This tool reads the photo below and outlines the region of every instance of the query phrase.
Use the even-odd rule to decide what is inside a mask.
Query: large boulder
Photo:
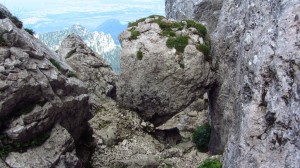
[[[214,81],[214,74],[208,51],[204,54],[197,49],[200,45],[208,48],[205,27],[190,21],[177,22],[165,19],[159,16],[153,16],[151,17],[142,19],[135,23],[120,35],[120,40],[122,45],[121,68],[121,73],[117,85],[117,99],[120,104],[131,109],[136,109],[143,118],[152,122],[155,124],[159,124],[165,121],[188,106],[192,102],[204,94]],[[202,32],[192,26],[203,28]]]
[[[65,63],[60,61],[59,56],[45,47],[42,43],[24,30],[19,28],[8,17],[0,19],[0,120],[0,149],[1,157],[6,164],[11,167],[53,167],[59,162],[62,164],[66,163],[62,159],[70,159],[67,164],[76,165],[81,164],[75,153],[75,145],[65,145],[63,141],[68,141],[67,144],[78,141],[83,132],[87,131],[88,125],[88,121],[91,116],[89,110],[88,95],[88,91],[81,81],[69,75],[74,71]],[[60,144],[60,146],[50,148],[49,143]],[[44,155],[39,152],[43,149],[47,149],[48,153]],[[32,156],[41,161],[31,161]],[[74,151],[70,155],[66,153]],[[67,155],[71,157],[62,157]],[[0,11],[3,10],[1,5]]]
[[[241,1],[223,0],[222,7],[216,29],[211,35],[214,57],[217,61],[219,69],[217,79],[217,84],[211,91],[209,95],[211,106],[210,116],[213,130],[209,149],[214,153],[224,152],[223,167],[289,167],[294,168],[299,167],[300,163],[299,135],[300,117],[299,103],[300,55],[299,43],[300,13],[299,9],[300,4],[299,0],[281,1]],[[185,10],[190,11],[198,10],[193,7]],[[184,4],[186,0],[176,0]]]
[[[115,84],[116,76],[113,72],[111,66],[105,62],[102,58],[90,49],[82,40],[78,35],[73,34],[68,36],[63,41],[58,49],[58,53],[66,63],[72,67],[75,71],[74,77],[76,76],[85,83],[92,97],[91,102],[98,104],[99,101],[95,100],[96,97],[108,96],[112,98],[116,98],[116,91]]]

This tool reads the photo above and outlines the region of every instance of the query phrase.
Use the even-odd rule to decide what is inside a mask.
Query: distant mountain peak
[[[127,27],[127,23],[126,25],[122,24],[119,20],[115,19],[110,19],[108,20],[107,20],[98,26],[95,30],[99,32],[103,32],[108,34],[112,34],[111,35],[117,45],[119,45],[119,42],[118,37],[120,33],[124,31]]]
[[[62,42],[68,35],[73,34],[80,36],[80,37],[86,44],[89,47],[95,52],[97,53],[109,63],[110,63],[112,67],[115,71],[119,71],[120,68],[119,63],[119,57],[121,49],[120,47],[115,44],[113,39],[111,35],[100,32],[97,31],[93,32],[88,31],[85,27],[79,24],[73,24],[69,29],[53,32],[46,33],[42,34],[39,34],[35,37],[37,37],[43,42],[51,49],[55,51],[56,51]]]

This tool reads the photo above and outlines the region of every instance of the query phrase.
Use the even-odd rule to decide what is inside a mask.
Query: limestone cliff
[[[71,76],[73,69],[65,63],[59,60],[59,56],[51,51],[38,40],[22,29],[22,28],[11,15],[4,6],[0,5],[0,11],[1,15],[0,24],[0,122],[0,167],[82,167],[82,163],[77,155],[75,146],[84,131],[85,133],[88,128],[88,121],[91,116],[89,110],[89,101],[88,91],[81,81],[76,78]]]
[[[212,53],[218,65],[218,76],[215,86],[210,92],[209,100],[211,104],[210,117],[213,131],[210,148],[212,152],[216,153],[224,151],[223,167],[299,167],[300,163],[299,132],[299,119],[300,115],[299,102],[299,90],[300,36],[299,32],[300,26],[300,4],[299,0],[281,1],[270,1],[248,0],[242,1],[224,0],[222,1],[211,1],[210,3],[218,2],[216,6],[221,6],[220,11],[213,22],[217,21],[216,27],[211,29]],[[203,17],[199,18],[194,14],[204,15],[207,11],[204,5],[207,1],[166,0],[166,12],[169,17],[177,19],[189,18],[210,23],[210,19]]]

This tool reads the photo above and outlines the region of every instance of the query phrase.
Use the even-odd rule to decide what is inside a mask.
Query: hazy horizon
[[[89,29],[92,30],[105,21],[111,19],[118,19],[124,24],[130,21],[133,21],[153,14],[164,15],[164,0],[131,0],[129,3],[128,0],[63,0],[65,1],[57,0],[16,0],[12,1],[6,0],[0,0],[0,2],[8,8],[12,14],[16,16],[24,23],[24,27],[32,28],[37,32],[45,32],[61,30],[69,27],[74,24],[80,24]]]

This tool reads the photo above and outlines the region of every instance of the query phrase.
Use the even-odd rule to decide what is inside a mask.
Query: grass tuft
[[[209,159],[204,160],[199,166],[198,168],[221,168],[222,166],[221,162],[220,161],[216,159],[212,159],[208,158]]]
[[[11,142],[13,141],[4,135],[0,135],[0,141],[2,141],[3,145],[0,149],[0,158],[4,158],[11,152],[15,151],[22,152],[26,151],[26,149],[42,145],[50,136],[51,135],[47,132],[48,133],[42,133],[38,135],[30,140],[25,142]]]
[[[60,72],[62,69],[62,68],[59,62],[52,58],[51,57],[50,61],[54,67],[56,67]]]
[[[78,78],[78,75],[73,71],[68,71],[67,76],[67,77],[71,77]]]
[[[137,53],[137,58],[138,60],[142,60],[143,58],[143,52],[140,50],[138,50]]]
[[[200,44],[196,45],[197,50],[203,53],[205,57],[205,60],[209,62],[213,61],[212,60],[212,58],[210,56],[210,49],[209,45],[205,44]]]
[[[176,37],[172,37],[168,38],[167,42],[166,43],[167,47],[170,48],[175,48],[177,52],[182,53],[183,53],[185,48],[188,44],[189,36],[178,36]]]
[[[131,38],[130,36],[129,40],[136,40],[140,34],[140,32],[135,30],[131,30]]]
[[[23,25],[23,24],[16,16],[12,16],[11,18],[10,16],[10,20],[19,28],[22,29]]]
[[[34,29],[27,28],[23,29],[31,35],[34,35],[36,33],[32,30]]]
[[[187,28],[193,27],[196,28],[199,33],[204,37],[206,36],[207,32],[207,30],[205,26],[192,20],[188,20],[186,21],[187,23]]]

